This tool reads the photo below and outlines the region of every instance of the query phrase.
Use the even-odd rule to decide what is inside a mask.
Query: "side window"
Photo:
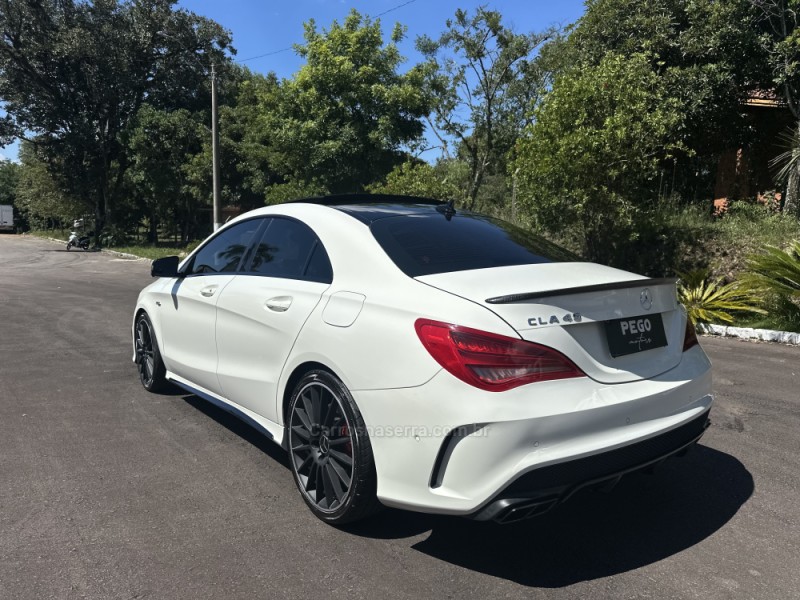
[[[250,267],[250,272],[273,277],[308,280],[328,283],[332,282],[332,270],[327,255],[320,241],[311,229],[302,223],[289,219],[274,217],[256,247]]]
[[[236,272],[247,250],[253,242],[257,231],[263,222],[263,219],[249,219],[222,231],[202,247],[194,257],[187,274],[203,274]]]

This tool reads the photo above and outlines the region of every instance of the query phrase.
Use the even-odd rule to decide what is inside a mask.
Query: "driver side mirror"
[[[168,277],[170,278],[179,277],[178,266],[180,261],[178,256],[168,256],[153,261],[151,268],[151,277]]]

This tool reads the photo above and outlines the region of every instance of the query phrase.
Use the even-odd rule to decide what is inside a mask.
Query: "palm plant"
[[[800,326],[800,241],[794,240],[785,251],[773,246],[767,246],[764,253],[750,256],[747,265],[747,270],[741,278],[743,289],[762,298],[764,303],[770,307],[770,317],[779,328],[798,330]]]
[[[784,200],[783,211],[788,214],[792,214],[798,211],[798,195],[800,195],[800,121],[786,130],[778,134],[778,139],[786,150],[769,161],[770,167],[776,170],[775,175],[776,182],[786,184],[786,196]]]
[[[689,320],[695,325],[702,323],[723,322],[727,324],[733,323],[735,316],[731,313],[748,312],[766,314],[766,311],[759,307],[759,301],[757,296],[742,288],[736,283],[723,284],[722,279],[709,280],[707,270],[699,269],[684,273],[679,273],[680,279],[678,286],[678,294],[679,300],[686,308]]]

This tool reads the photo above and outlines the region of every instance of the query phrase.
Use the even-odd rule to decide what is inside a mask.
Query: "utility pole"
[[[215,66],[212,61],[211,68],[212,119],[212,164],[213,186],[213,231],[217,230],[222,226],[220,192],[219,146],[217,90]]]

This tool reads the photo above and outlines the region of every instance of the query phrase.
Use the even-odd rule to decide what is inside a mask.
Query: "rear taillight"
[[[551,348],[522,340],[432,320],[418,319],[415,324],[417,335],[434,359],[449,372],[466,383],[487,391],[503,391],[529,383],[585,376],[583,372],[565,356]]]
[[[695,327],[688,318],[687,320],[683,347],[684,352],[694,346],[699,344],[699,340],[698,340]]]

